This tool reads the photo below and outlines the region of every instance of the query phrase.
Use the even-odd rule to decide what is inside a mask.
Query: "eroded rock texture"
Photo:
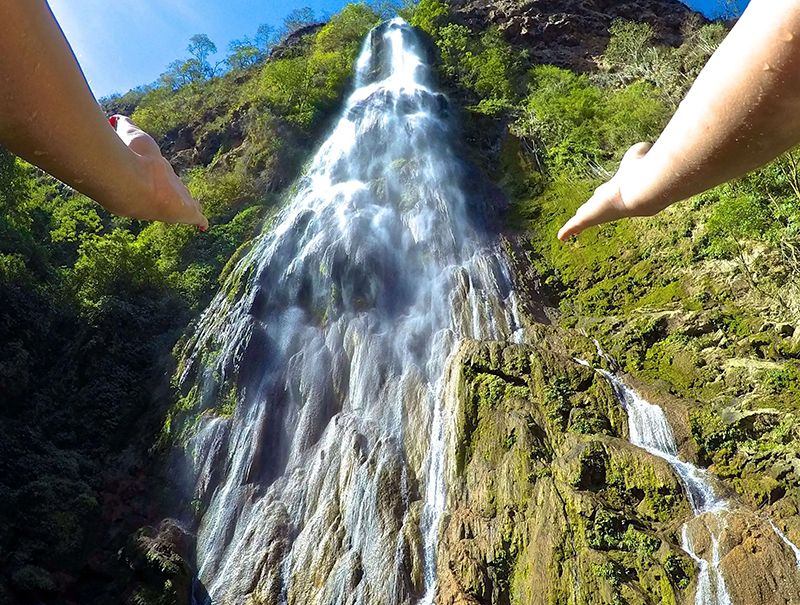
[[[626,416],[603,377],[547,346],[468,342],[460,350],[462,363],[449,490],[449,513],[443,527],[439,551],[440,601],[442,605],[527,603],[536,605],[607,604],[651,605],[694,603],[696,564],[681,550],[681,527],[687,520],[694,530],[706,523],[722,523],[720,545],[721,567],[734,603],[745,605],[760,603],[796,603],[800,588],[800,578],[792,552],[771,528],[766,518],[734,502],[731,513],[693,518],[679,480],[668,463],[628,443]],[[705,557],[711,544],[697,544],[698,553]],[[679,415],[681,402],[672,402],[672,414]]]
[[[466,603],[620,603],[676,603],[685,593],[693,574],[693,564],[678,547],[676,531],[690,513],[678,480],[667,463],[627,443],[626,417],[604,378],[548,349],[531,346],[470,342],[462,348],[463,363],[454,466],[451,470],[450,514],[445,524],[440,551],[441,603],[451,605]]]
[[[682,29],[687,18],[691,15],[700,20],[704,19],[676,0],[530,0],[526,2],[515,0],[450,0],[449,3],[460,21],[474,30],[481,31],[496,25],[509,41],[530,51],[533,62],[581,70],[591,69],[594,65],[592,58],[604,52],[609,39],[609,27],[617,19],[652,23],[656,34],[656,42],[671,45],[680,43]]]

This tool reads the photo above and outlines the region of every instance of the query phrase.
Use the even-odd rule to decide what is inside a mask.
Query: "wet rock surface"
[[[691,515],[681,485],[668,464],[627,442],[626,417],[605,379],[554,350],[553,343],[537,346],[468,342],[461,349],[462,370],[450,486],[450,511],[443,528],[439,551],[440,603],[450,605],[465,603],[616,603],[669,603],[680,602],[689,595],[693,564],[678,546],[677,529]]]
[[[681,548],[682,525],[687,522],[696,555],[711,560],[713,546],[733,604],[774,603],[784,605],[798,602],[800,575],[796,555],[785,538],[797,538],[795,501],[780,494],[772,507],[759,510],[759,503],[737,497],[730,483],[717,486],[730,497],[730,510],[693,517],[680,480],[666,461],[628,443],[624,412],[601,376],[575,363],[563,348],[565,341],[577,349],[583,346],[580,337],[563,334],[554,341],[543,328],[534,337],[535,345],[468,342],[460,350],[461,369],[449,485],[450,502],[439,549],[440,603],[448,605],[483,603],[692,603],[699,578],[697,565]],[[690,453],[688,429],[690,402],[663,395],[659,401],[673,420],[683,417],[683,450]],[[772,415],[765,413],[740,414],[730,420],[732,426],[771,424]],[[789,463],[772,473],[784,480],[795,472]]]

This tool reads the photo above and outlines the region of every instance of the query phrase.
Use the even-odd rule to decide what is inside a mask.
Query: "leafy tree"
[[[218,74],[219,63],[212,66],[209,59],[217,52],[217,47],[206,34],[197,34],[191,37],[187,50],[190,58],[176,60],[170,63],[167,69],[159,78],[160,86],[168,90],[177,90],[188,85],[205,81],[214,77]]]
[[[695,19],[690,19],[684,28],[684,42],[675,52],[681,63],[688,84],[691,84],[727,35],[729,30],[723,22],[702,23]],[[681,92],[687,87],[684,85]]]
[[[275,29],[271,26],[267,24],[260,24],[253,39],[253,44],[262,52],[267,53],[277,42],[277,34]]]
[[[444,74],[475,95],[480,100],[475,108],[484,113],[491,114],[501,110],[511,109],[517,99],[521,73],[522,54],[514,51],[502,37],[496,28],[491,28],[479,36],[473,34],[466,26],[458,24],[441,25],[437,31],[436,42],[440,52]]]
[[[653,43],[655,32],[650,24],[619,20],[612,24],[610,41],[605,52],[599,59],[598,64],[604,75],[600,80],[615,86],[625,86],[638,80],[649,82],[659,90],[663,99],[673,106],[677,106],[694,80],[727,33],[727,27],[721,23],[704,24],[694,19],[689,19],[684,27],[684,43],[678,48],[657,46]]]
[[[482,99],[480,106],[485,109],[491,106],[498,107],[510,107],[518,98],[517,90],[519,79],[520,58],[505,41],[497,29],[491,28],[481,36],[479,51],[473,60],[474,82],[474,90]]]
[[[249,38],[241,38],[243,39],[234,40],[230,43],[228,49],[230,53],[226,59],[227,64],[233,69],[246,69],[258,63],[264,59],[263,53],[253,44]]]
[[[378,22],[378,15],[365,4],[349,4],[315,35],[310,52],[300,56],[271,61],[266,64],[261,72],[257,91],[259,100],[266,103],[274,113],[285,115],[292,123],[304,127],[310,126],[323,114],[331,110],[341,94],[352,73],[352,67],[365,33]]]
[[[104,299],[110,297],[117,298],[125,293],[158,291],[163,284],[163,278],[158,270],[155,257],[140,245],[129,231],[117,228],[106,237],[93,237],[85,239],[78,251],[79,257],[74,266],[74,281],[81,304],[85,306],[97,306],[102,304]]]
[[[276,41],[276,33],[274,28],[266,23],[259,26],[255,35],[252,39],[246,36],[243,38],[232,41],[229,45],[229,55],[226,60],[229,66],[233,69],[247,69],[265,60]]]
[[[439,28],[436,43],[440,51],[441,63],[441,68],[446,76],[458,82],[469,83],[472,78],[472,68],[474,60],[472,33],[466,26],[459,24],[448,24]]]
[[[587,176],[602,175],[609,162],[618,160],[620,153],[633,143],[654,137],[666,122],[668,111],[655,88],[645,82],[637,82],[619,90],[602,88],[593,84],[589,77],[551,66],[537,66],[530,71],[530,92],[514,127],[519,135],[530,140],[553,172],[563,172]]]
[[[435,37],[439,29],[444,23],[445,19],[450,12],[446,4],[440,0],[420,0],[414,9],[409,21],[413,25]]]
[[[314,52],[341,52],[346,63],[353,58],[353,54],[359,50],[364,37],[368,31],[378,23],[379,17],[373,8],[363,3],[355,3],[347,5],[324,26],[318,33],[315,40]]]
[[[56,243],[66,243],[73,244],[75,253],[80,244],[87,239],[100,234],[106,229],[107,221],[100,217],[101,207],[84,196],[77,195],[56,206],[53,212],[52,228],[50,234],[52,241]]]
[[[0,146],[0,215],[17,223],[23,219],[25,205],[30,194],[29,178],[20,161],[5,149]]]
[[[206,34],[197,34],[191,37],[187,50],[191,57],[187,63],[191,63],[193,68],[197,70],[198,78],[213,78],[216,74],[217,66],[210,66],[209,58],[217,52],[217,47]]]
[[[644,22],[637,22],[617,20],[609,28],[610,38],[607,48],[601,58],[601,65],[608,69],[619,68],[627,64],[634,70],[643,70],[642,66],[652,61],[655,48],[653,42],[655,33],[651,24]]]

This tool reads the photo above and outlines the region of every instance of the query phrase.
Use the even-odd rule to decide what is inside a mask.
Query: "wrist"
[[[669,162],[660,161],[657,150],[655,155],[652,151],[639,159],[623,174],[619,184],[619,193],[623,207],[627,209],[631,216],[652,216],[680,199],[675,197],[676,189],[670,177],[675,177],[668,168]]]

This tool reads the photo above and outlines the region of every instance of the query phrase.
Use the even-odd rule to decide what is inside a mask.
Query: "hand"
[[[194,224],[202,231],[208,230],[208,222],[197,203],[175,173],[168,161],[163,157],[157,144],[152,137],[141,130],[127,116],[115,115],[109,121],[117,134],[140,161],[141,171],[145,194],[126,204],[126,214],[133,218],[148,220],[159,220],[164,222]]]
[[[662,208],[635,200],[626,199],[623,193],[623,184],[627,181],[635,178],[641,162],[651,147],[650,143],[638,143],[630,148],[625,154],[618,170],[612,179],[597,188],[591,198],[578,209],[576,213],[560,230],[557,236],[559,240],[564,241],[571,236],[578,234],[587,228],[626,217],[653,215]]]

